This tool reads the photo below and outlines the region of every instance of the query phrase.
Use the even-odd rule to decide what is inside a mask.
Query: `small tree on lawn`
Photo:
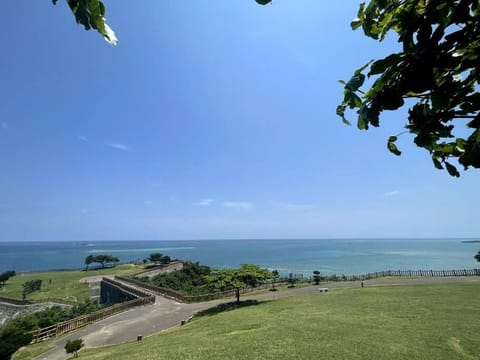
[[[236,290],[236,302],[240,304],[240,289],[247,287],[254,287],[262,283],[266,283],[268,279],[272,279],[272,274],[268,269],[264,269],[257,265],[253,264],[242,264],[239,269],[223,269],[219,270],[214,273],[207,276],[208,281],[217,289],[221,291],[232,289],[232,288]]]
[[[41,288],[42,280],[38,279],[36,280],[30,280],[26,282],[21,286],[23,286],[22,295],[23,300],[25,300],[28,295],[36,291],[39,291]]]
[[[4,287],[6,282],[7,281],[12,277],[16,275],[15,271],[11,270],[10,271],[6,271],[0,274],[0,288]]]
[[[104,266],[108,263],[116,263],[120,261],[118,257],[110,255],[102,254],[98,255],[95,255],[91,260],[91,262],[99,263],[100,264],[102,269],[106,267]]]
[[[313,278],[315,285],[319,285],[321,279],[320,272],[321,271],[316,270],[312,272],[314,273]]]
[[[89,255],[85,258],[85,263],[86,267],[85,270],[87,273],[89,265],[93,263],[94,261],[95,263],[95,256],[91,254]]]
[[[161,253],[151,253],[148,259],[150,260],[148,261],[155,263],[159,263],[161,262],[164,255]]]
[[[161,253],[153,253],[149,256],[148,260],[157,264],[167,264],[171,262],[171,257],[166,255],[164,255]]]
[[[279,274],[278,270],[274,269],[276,270],[272,270],[271,274],[272,278],[272,286],[271,291],[277,291],[276,286],[275,288],[275,283],[279,278]]]
[[[106,263],[115,263],[119,262],[119,261],[118,257],[110,255],[98,255],[96,261],[96,262],[100,263],[102,268],[104,268]]]
[[[84,346],[83,341],[82,339],[78,339],[72,340],[69,339],[65,345],[65,347],[64,348],[67,354],[72,354],[73,352],[74,358],[76,358],[78,357],[78,351]]]
[[[171,261],[171,257],[167,255],[164,255],[161,259],[161,263],[164,264],[169,264]]]
[[[289,285],[287,286],[292,288],[295,287],[295,284],[298,280],[296,276],[293,275],[295,274],[290,273],[288,279],[288,283]]]
[[[480,250],[474,257],[479,263],[480,261]]]

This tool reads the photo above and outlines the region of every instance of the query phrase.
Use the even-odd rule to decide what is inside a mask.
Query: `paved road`
[[[148,305],[126,311],[85,327],[54,343],[54,348],[36,358],[36,360],[63,360],[68,358],[63,349],[67,339],[83,338],[86,347],[93,347],[105,345],[119,344],[128,341],[135,340],[138,335],[147,336],[179,325],[181,321],[187,319],[195,312],[209,308],[230,300],[224,299],[192,304],[183,304],[157,295],[155,305]],[[369,280],[364,282],[366,286],[410,285],[415,284],[437,284],[457,282],[480,282],[480,277],[452,277],[450,278],[434,278]],[[249,296],[243,295],[241,299],[248,299],[267,300],[297,295],[318,292],[319,285],[274,292],[270,292]],[[321,287],[327,287],[331,290],[343,288],[361,287],[361,282],[340,282],[336,283],[322,284]]]

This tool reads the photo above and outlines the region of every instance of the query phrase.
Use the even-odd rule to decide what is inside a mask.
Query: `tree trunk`
[[[238,287],[236,288],[236,292],[237,304],[241,303],[240,302],[240,288]]]

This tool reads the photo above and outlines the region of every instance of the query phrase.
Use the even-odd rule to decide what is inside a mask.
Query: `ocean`
[[[39,271],[57,269],[72,269],[84,267],[84,258],[90,254],[109,254],[117,256],[121,262],[140,261],[153,252],[160,252],[175,258],[196,261],[216,268],[235,267],[243,263],[254,263],[270,269],[276,269],[282,274],[293,273],[311,275],[312,271],[318,270],[325,274],[344,274],[348,275],[387,270],[444,269],[459,269],[480,267],[473,257],[480,249],[480,243],[464,241],[473,239],[291,239],[287,240],[206,240],[164,241],[103,241],[27,242],[0,242],[0,271],[13,270],[20,272]]]

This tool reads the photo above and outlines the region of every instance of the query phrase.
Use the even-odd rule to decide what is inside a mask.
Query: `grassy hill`
[[[87,359],[223,359],[417,359],[427,360],[480,359],[480,283],[461,283],[446,285],[371,287],[331,291],[327,293],[306,295],[263,302],[210,316],[199,317],[187,325],[146,338],[141,341],[81,351],[80,357]]]
[[[90,297],[88,284],[80,283],[80,279],[92,276],[119,275],[127,275],[137,273],[143,270],[143,265],[124,264],[111,268],[92,270],[87,272],[79,270],[69,271],[57,271],[19,274],[15,276],[8,281],[6,286],[0,289],[0,296],[9,298],[22,299],[22,284],[29,280],[42,279],[42,286],[41,290],[28,295],[28,299],[42,299],[52,297],[82,302]]]

